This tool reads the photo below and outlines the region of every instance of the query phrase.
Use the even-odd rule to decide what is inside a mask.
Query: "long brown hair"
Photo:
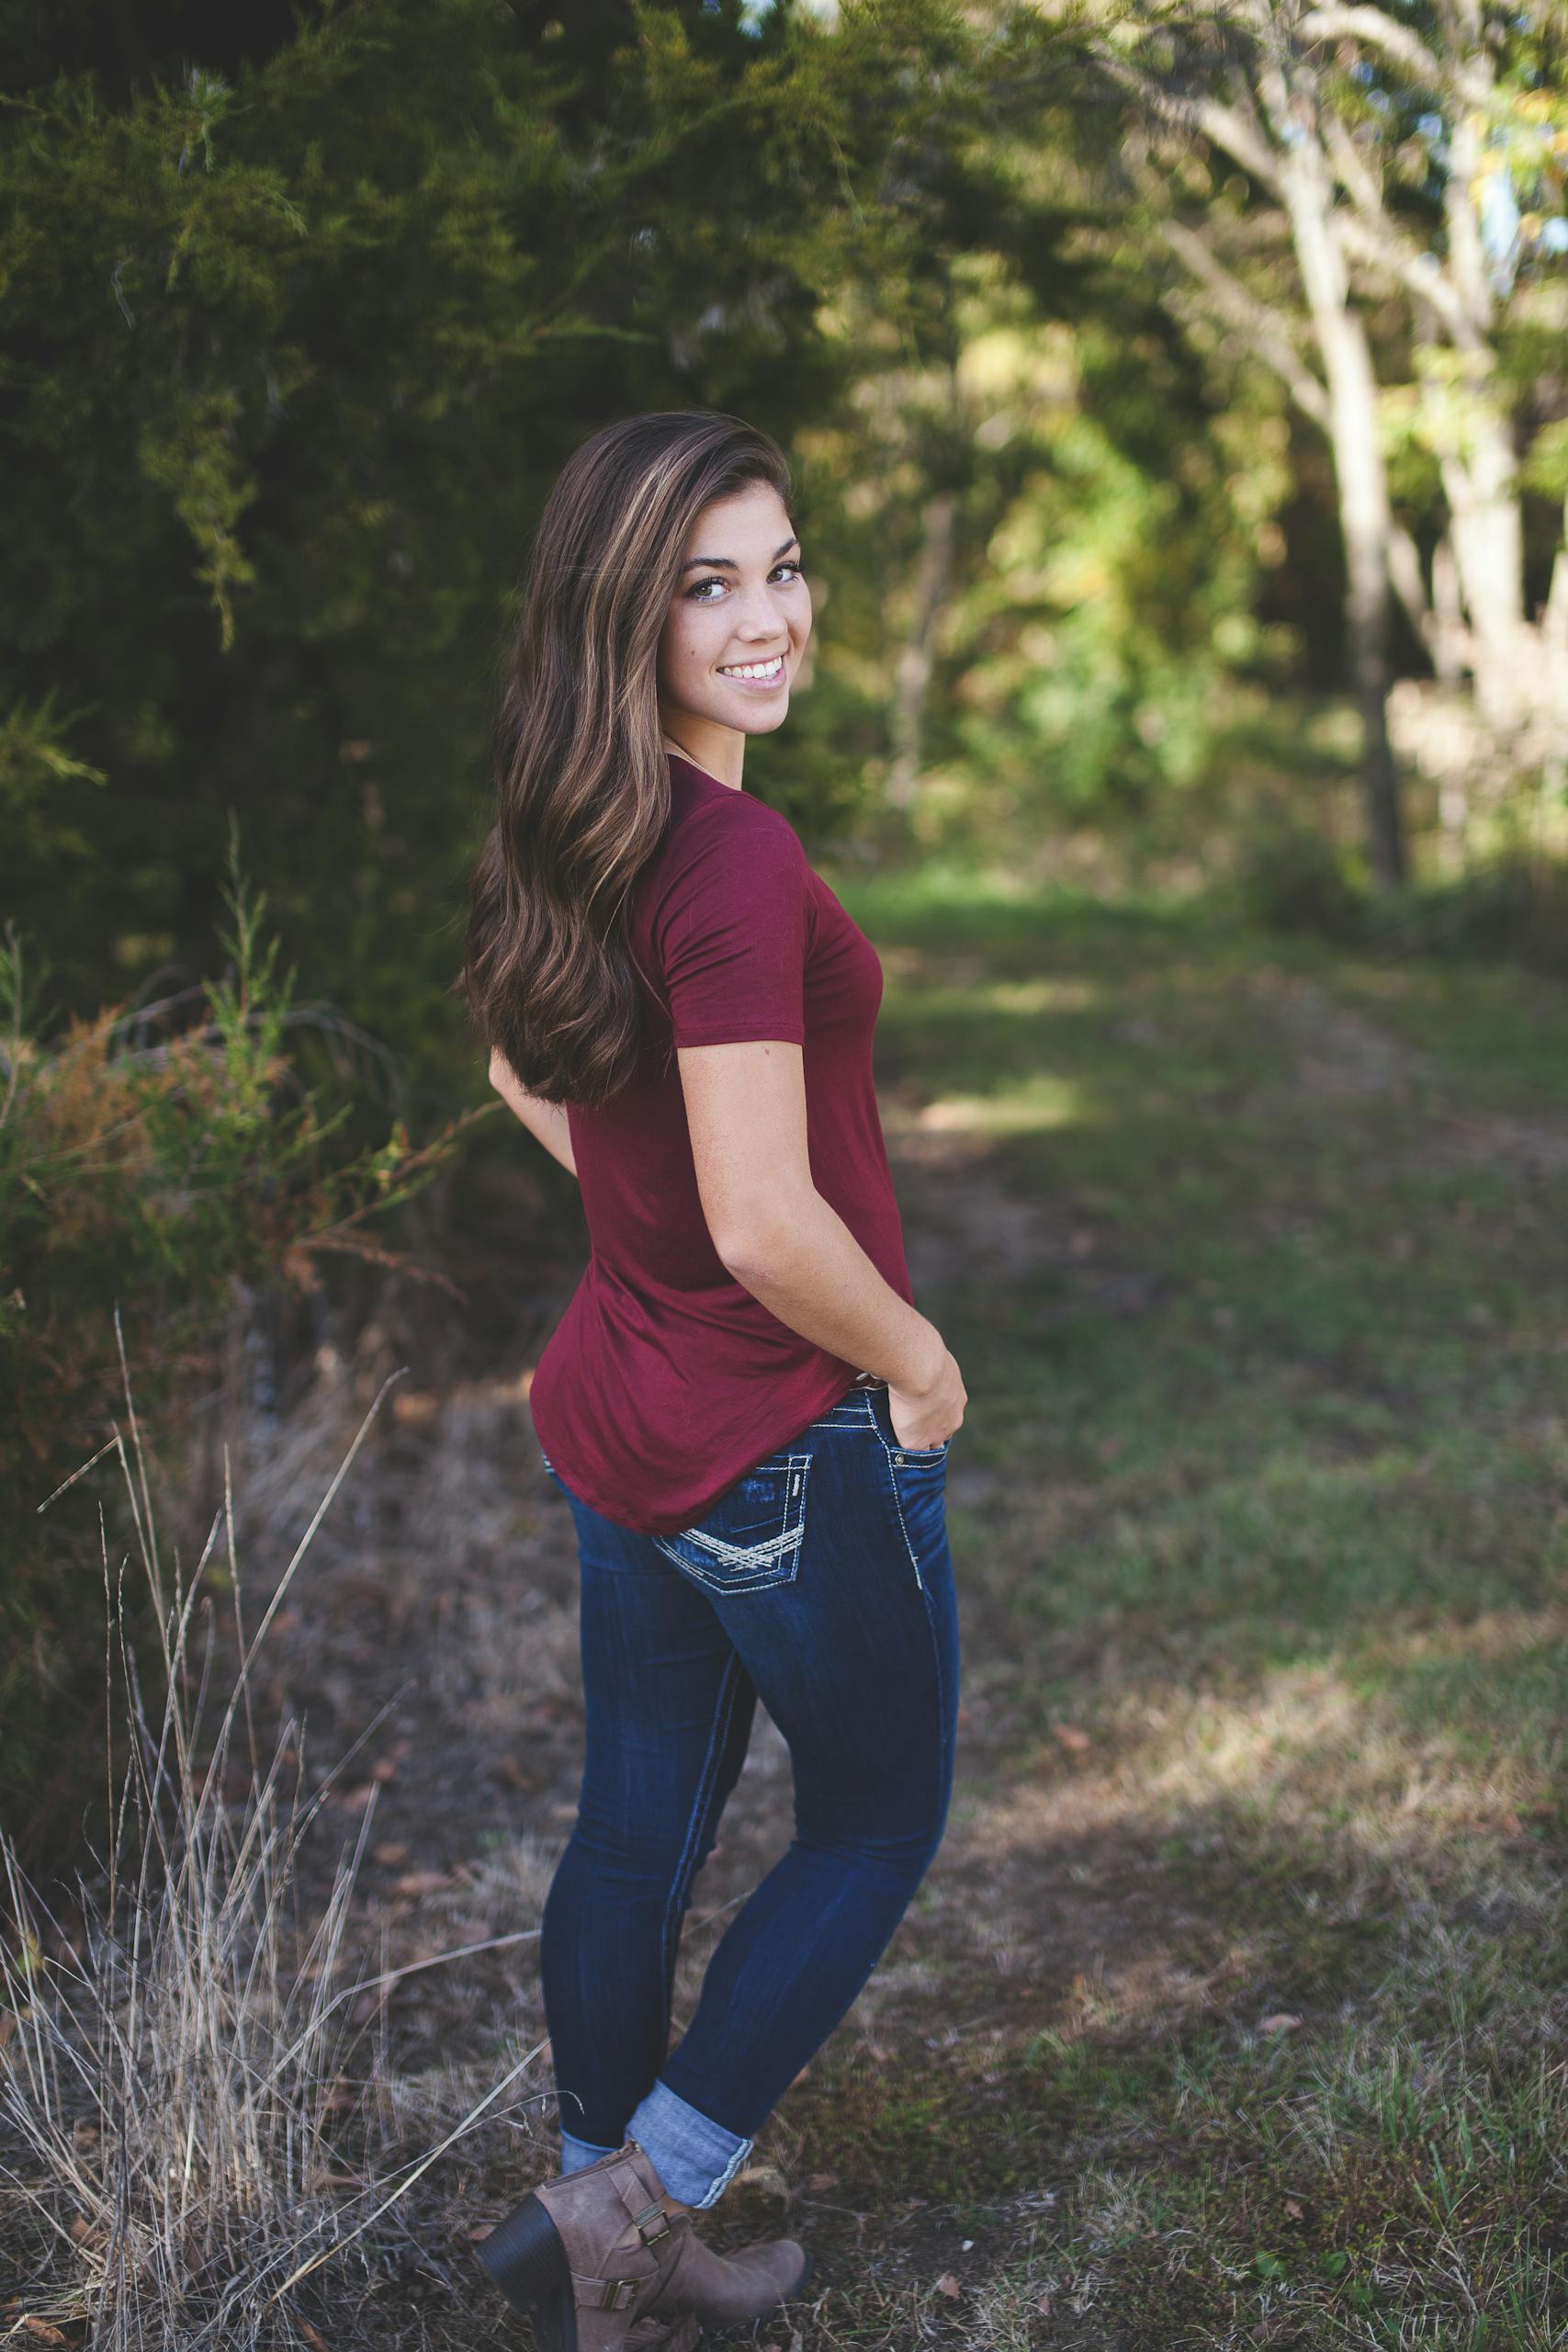
[[[529,556],[520,625],[508,662],[493,734],[498,813],[471,876],[466,955],[456,983],[480,1044],[500,1050],[525,1089],[545,1100],[600,1107],[629,1076],[643,1037],[641,1001],[626,930],[630,889],[669,822],[671,793],[657,705],[657,648],[692,529],[708,503],[763,481],[793,507],[788,462],[768,435],[722,412],[653,413],[623,420],[595,434],[571,455],[549,492]]]

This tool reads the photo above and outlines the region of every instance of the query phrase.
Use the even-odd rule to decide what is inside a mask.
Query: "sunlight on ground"
[[[891,1102],[884,1106],[884,1127],[891,1136],[913,1129],[927,1132],[972,1132],[995,1136],[1050,1131],[1088,1124],[1090,1116],[1087,1090],[1073,1080],[1040,1073],[999,1092],[987,1095],[953,1095],[942,1097],[913,1113]]]
[[[1025,980],[1006,980],[967,990],[964,1001],[970,1008],[1018,1014],[1092,1010],[1109,1001],[1107,990],[1099,984],[1077,978],[1038,977]]]
[[[1255,1697],[1235,1701],[1174,1690],[1129,1692],[1116,1714],[1117,1754],[1102,1769],[1063,1782],[1058,1770],[1021,1784],[987,1808],[979,1834],[997,1854],[1078,1839],[1130,1819],[1166,1815],[1172,1826],[1206,1815],[1285,1833],[1318,1849],[1332,1845],[1343,1858],[1381,1862],[1442,1850],[1457,1860],[1460,1837],[1486,1843],[1519,1835],[1522,1815],[1549,1796],[1551,1781],[1517,1751],[1476,1755],[1442,1723],[1422,1731],[1402,1718],[1395,1700],[1367,1688],[1370,1660],[1362,1655],[1334,1663],[1303,1662],[1270,1669]],[[1397,1683],[1402,1669],[1427,1664],[1438,1655],[1480,1657],[1495,1666],[1528,1657],[1563,1634],[1562,1613],[1499,1611],[1470,1628],[1417,1629],[1379,1639],[1374,1672]]]

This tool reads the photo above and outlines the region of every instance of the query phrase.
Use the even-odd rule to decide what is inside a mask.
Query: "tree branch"
[[[1261,132],[1235,107],[1214,99],[1205,99],[1195,108],[1197,124],[1203,133],[1277,196],[1281,185],[1276,158]]]
[[[1376,47],[1431,87],[1443,92],[1450,86],[1441,61],[1415,33],[1380,6],[1329,5],[1313,8],[1300,19],[1297,30],[1303,40],[1349,39]]]
[[[1154,76],[1107,49],[1098,48],[1095,53],[1103,71],[1150,113],[1178,129],[1201,132],[1276,195],[1280,192],[1277,163],[1265,137],[1237,108],[1213,98],[1192,99],[1170,92]]]
[[[1303,413],[1325,430],[1330,417],[1326,391],[1296,349],[1289,318],[1254,296],[1215,255],[1197,233],[1178,221],[1164,220],[1157,224],[1159,235],[1210,294],[1217,314],[1244,336],[1252,351],[1274,369]]]
[[[1391,520],[1389,530],[1389,552],[1388,570],[1391,584],[1420,641],[1430,650],[1432,642],[1432,613],[1421,571],[1419,553],[1414,538],[1402,524]]]
[[[1386,220],[1370,216],[1358,206],[1351,211],[1337,211],[1334,225],[1346,252],[1364,264],[1384,271],[1438,314],[1457,345],[1474,348],[1480,341],[1467,310],[1436,257],[1404,243]]]

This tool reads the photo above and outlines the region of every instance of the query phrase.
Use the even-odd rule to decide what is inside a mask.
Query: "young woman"
[[[718,2199],[773,2108],[856,1999],[939,1846],[949,1803],[958,1675],[957,1619],[944,1514],[946,1451],[967,1402],[957,1363],[913,1300],[871,1072],[883,972],[872,945],[808,864],[792,824],[743,788],[746,740],[783,723],[812,623],[787,469],[776,444],[736,418],[705,412],[637,416],[597,434],[564,467],[541,518],[497,729],[499,815],[475,871],[463,989],[499,1091],[539,1141],[580,1179],[592,1253],[534,1375],[529,1402],[546,1467],[570,1505],[579,1549],[587,1751],[578,1815],[544,1909],[540,1964],[561,2125],[561,2171],[497,2227],[481,2255],[502,2291],[536,2314],[549,2352],[696,2341],[695,2327],[753,2318],[799,2291],[810,2263],[790,2240],[723,2259],[698,2237],[691,2215]],[[790,1747],[795,1835],[727,1928],[679,2045],[668,2049],[676,1950],[693,1884],[740,1770],[759,1696]]]

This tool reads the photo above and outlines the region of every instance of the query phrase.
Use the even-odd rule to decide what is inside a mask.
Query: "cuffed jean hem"
[[[561,2162],[560,2172],[563,2177],[587,2166],[615,2151],[578,2139],[561,2128],[559,2132]]]
[[[687,2206],[699,2210],[713,2206],[753,2147],[754,2140],[739,2136],[695,2109],[660,2078],[632,2114],[626,2136],[637,2142],[650,2160],[665,2190]]]

